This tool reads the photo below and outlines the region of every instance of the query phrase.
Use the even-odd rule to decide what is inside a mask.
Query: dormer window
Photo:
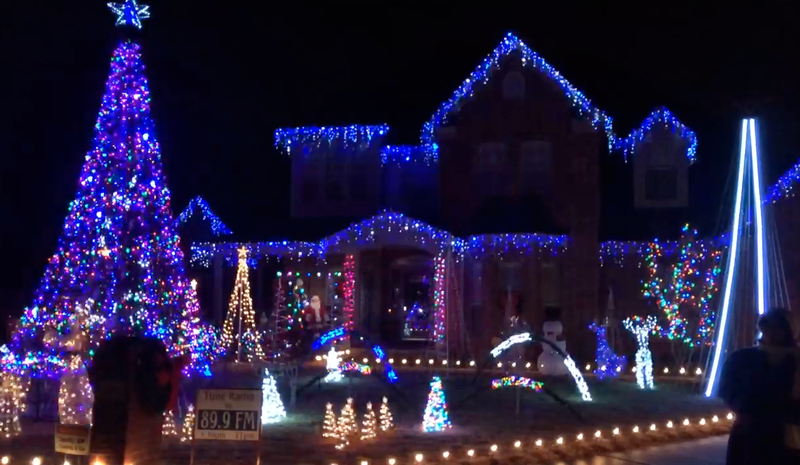
[[[509,102],[521,102],[525,100],[525,79],[521,72],[515,71],[510,71],[505,77],[502,84],[502,93],[503,99]]]

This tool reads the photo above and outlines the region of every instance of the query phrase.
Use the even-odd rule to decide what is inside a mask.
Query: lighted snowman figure
[[[565,375],[569,372],[564,364],[563,357],[556,352],[549,344],[542,343],[543,350],[537,361],[539,372],[544,375],[553,376],[561,376]],[[563,328],[561,321],[546,321],[543,325],[544,339],[552,343],[562,351],[566,352],[566,341],[559,339],[562,334]]]

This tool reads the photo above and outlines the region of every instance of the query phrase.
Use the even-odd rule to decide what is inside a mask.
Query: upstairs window
[[[503,99],[509,102],[521,102],[525,100],[525,78],[519,71],[512,71],[507,74],[504,79],[502,85],[502,93]]]
[[[648,201],[663,202],[677,200],[678,194],[678,169],[649,169],[645,175],[645,198]]]

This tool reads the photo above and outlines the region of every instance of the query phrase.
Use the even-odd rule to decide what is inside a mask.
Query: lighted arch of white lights
[[[568,353],[564,359],[564,363],[573,378],[580,393],[583,401],[588,402],[592,401],[592,399],[588,386],[576,364]],[[509,348],[520,343],[524,343],[533,342],[532,334],[527,333],[519,333],[511,336],[502,342],[490,351],[493,358],[496,358]]]

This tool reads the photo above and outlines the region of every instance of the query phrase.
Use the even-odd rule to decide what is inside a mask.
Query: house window
[[[541,192],[545,190],[551,185],[552,169],[552,143],[548,141],[526,141],[521,146],[521,168],[523,181],[523,185],[531,187],[534,191]]]
[[[645,177],[645,199],[649,201],[657,201],[661,202],[668,201],[673,201],[677,199],[678,189],[678,169],[651,169],[646,172]]]
[[[505,174],[507,155],[507,145],[500,143],[487,143],[481,145],[479,149],[478,158],[474,172],[475,178],[474,182],[479,193],[484,196],[497,196],[502,195],[506,181]]]
[[[304,204],[312,204],[317,202],[319,194],[319,184],[313,180],[307,179],[302,182],[300,195],[301,199]]]
[[[326,164],[325,181],[325,196],[327,201],[338,202],[344,200],[345,194],[345,177],[346,165],[342,163],[330,162]]]
[[[521,263],[516,262],[501,262],[499,267],[500,275],[500,284],[503,289],[513,291],[522,291],[521,272]]]
[[[519,71],[512,71],[507,74],[504,79],[502,85],[502,95],[504,100],[511,102],[522,102],[525,98],[525,78]]]
[[[366,200],[367,192],[367,185],[368,181],[366,176],[362,173],[357,173],[352,175],[349,185],[350,195],[350,199],[353,200],[362,201]]]
[[[561,307],[560,271],[559,262],[543,262],[540,269],[541,273],[540,280],[540,288],[542,303],[544,307]]]
[[[482,263],[478,261],[474,261],[472,265],[472,304],[476,306],[482,305]]]

